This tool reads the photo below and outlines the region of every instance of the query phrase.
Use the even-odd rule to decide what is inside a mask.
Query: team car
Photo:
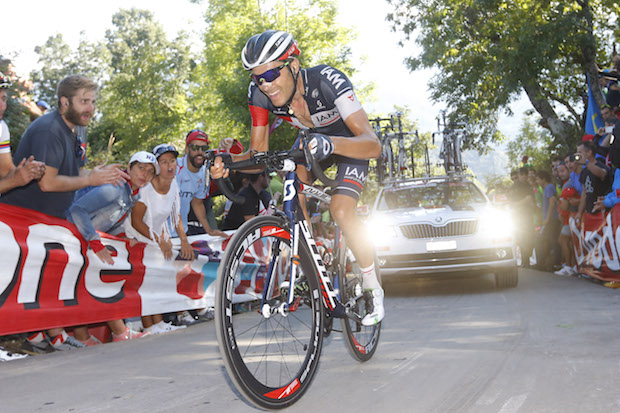
[[[494,272],[497,288],[515,287],[518,283],[517,257],[511,217],[508,211],[494,207],[480,188],[467,175],[452,175],[439,177],[416,178],[386,184],[379,191],[368,222],[369,234],[374,243],[382,275],[405,273],[426,275],[439,273],[484,272]]]

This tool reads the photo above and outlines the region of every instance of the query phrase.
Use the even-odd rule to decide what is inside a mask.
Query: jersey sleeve
[[[342,72],[330,66],[325,66],[320,70],[321,80],[321,88],[322,92],[326,97],[328,101],[333,101],[343,120],[346,120],[348,116],[362,109],[362,107],[354,92],[352,84],[346,75]]]
[[[255,127],[261,126],[265,126],[269,124],[269,111],[263,99],[267,99],[260,91],[255,83],[251,82],[249,86],[248,93],[248,102],[250,114],[252,118],[252,126]]]
[[[10,153],[10,133],[7,125],[4,120],[0,120],[0,153]]]

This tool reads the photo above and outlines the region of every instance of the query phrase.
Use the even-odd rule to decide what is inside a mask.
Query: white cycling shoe
[[[383,319],[385,315],[385,311],[383,303],[384,299],[384,292],[382,288],[378,288],[367,291],[371,297],[367,297],[367,301],[368,311],[366,315],[362,320],[362,325],[367,326],[373,326],[379,323]]]

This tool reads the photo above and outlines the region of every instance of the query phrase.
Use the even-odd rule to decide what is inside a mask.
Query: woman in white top
[[[155,147],[153,151],[159,165],[160,173],[153,178],[150,183],[143,187],[140,191],[140,198],[133,207],[131,214],[131,224],[126,224],[125,229],[127,237],[135,238],[139,241],[159,245],[165,259],[170,260],[173,256],[168,220],[175,227],[181,241],[180,258],[187,260],[194,260],[194,251],[188,241],[184,231],[180,214],[180,199],[178,187],[175,177],[177,168],[176,161],[178,153],[174,146],[167,144],[162,144]],[[142,316],[142,322],[145,330],[155,334],[171,331],[177,328],[163,321],[163,317],[159,314],[150,316]]]

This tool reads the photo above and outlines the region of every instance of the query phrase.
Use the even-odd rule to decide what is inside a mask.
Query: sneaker
[[[190,326],[197,323],[198,319],[193,316],[188,312],[190,311],[183,311],[181,315],[177,315],[177,320],[176,325],[181,325]]]
[[[28,357],[28,355],[24,354],[15,353],[8,351],[2,347],[0,347],[0,362],[11,361],[22,359]]]
[[[150,333],[148,332],[137,332],[133,330],[128,327],[126,327],[126,329],[124,333],[119,335],[112,333],[113,338],[113,342],[115,342],[135,339],[143,337],[150,335]]]
[[[378,324],[384,318],[385,312],[383,303],[384,295],[384,290],[380,288],[376,288],[372,290],[367,290],[364,294],[366,301],[366,305],[367,309],[366,316],[362,320],[362,325],[367,326],[372,326]]]
[[[209,321],[214,319],[214,315],[215,311],[213,307],[207,307],[207,308],[200,310],[197,313],[199,322],[200,321]]]
[[[565,265],[559,270],[554,272],[554,274],[562,276],[571,276],[573,275],[573,271],[571,267]]]
[[[154,335],[166,333],[179,329],[183,328],[187,328],[186,327],[185,325],[181,326],[173,326],[172,324],[166,323],[164,321],[154,324],[144,330],[149,333]]]
[[[22,349],[26,351],[30,351],[41,354],[53,352],[54,350],[48,337],[44,332],[38,332],[28,337],[22,345]]]
[[[63,331],[63,333],[51,339],[51,343],[54,349],[61,351],[71,350],[79,348],[84,348],[88,346]]]
[[[188,327],[184,325],[176,326],[172,324],[163,322],[163,327],[165,331],[165,332],[169,332],[174,331],[180,329],[182,329]]]
[[[102,344],[100,340],[95,337],[91,335],[88,340],[84,341],[83,344],[85,344],[87,346],[94,346],[100,344]]]

